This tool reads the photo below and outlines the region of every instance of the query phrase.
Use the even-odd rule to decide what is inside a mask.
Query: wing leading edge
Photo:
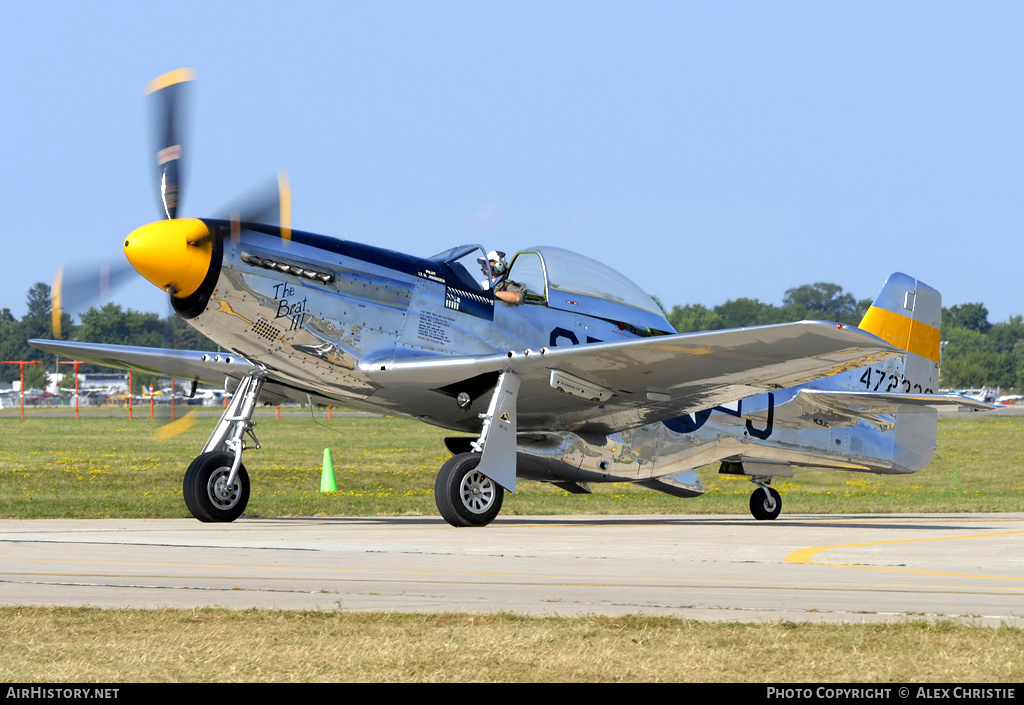
[[[213,352],[63,341],[40,339],[31,339],[29,343],[44,351],[94,364],[161,376],[193,381],[233,389],[225,382],[229,378],[237,383],[257,367],[250,361],[234,353]],[[300,387],[270,371],[267,376],[259,402],[274,405],[290,399],[304,403],[330,404],[335,399],[326,397],[314,388]]]
[[[197,351],[186,351],[157,348],[32,339],[27,342],[44,351],[90,363],[150,374],[195,380],[208,384],[222,385],[226,375],[239,380],[255,367],[250,362],[235,354]]]

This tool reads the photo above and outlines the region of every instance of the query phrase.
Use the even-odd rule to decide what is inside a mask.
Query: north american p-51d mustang
[[[202,451],[184,472],[184,499],[193,516],[203,521],[231,521],[243,514],[251,485],[241,457],[249,439],[258,447],[251,418],[257,405],[292,399],[311,404],[341,404],[408,417],[469,435],[445,439],[452,456],[440,469],[434,488],[438,511],[453,526],[484,526],[497,517],[505,491],[515,492],[519,478],[548,482],[574,493],[587,493],[591,482],[626,482],[685,498],[704,493],[695,468],[711,463],[754,482],[750,508],[757,519],[775,519],[782,507],[771,478],[792,476],[794,466],[892,474],[917,472],[931,460],[936,440],[936,407],[991,408],[968,398],[938,394],[940,301],[938,291],[902,273],[892,275],[858,327],[812,321],[677,335],[656,302],[622,275],[588,258],[550,246],[516,252],[504,273],[495,272],[485,248],[468,244],[425,258],[290,229],[284,205],[280,225],[263,225],[254,218],[177,218],[181,147],[176,128],[177,95],[191,75],[181,70],[156,79],[151,90],[163,104],[158,150],[161,201],[166,219],[142,226],[124,239],[124,254],[141,276],[168,292],[175,312],[228,352],[216,353],[35,340],[39,348],[86,361],[207,383],[225,382],[235,393]]]

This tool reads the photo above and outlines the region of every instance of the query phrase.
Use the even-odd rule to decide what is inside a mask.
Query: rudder
[[[938,388],[938,378],[940,358],[941,296],[937,290],[910,276],[897,272],[890,276],[860,323],[859,327],[907,351],[904,372],[905,388],[901,391],[921,393],[934,393]]]
[[[935,394],[939,388],[941,308],[941,296],[937,290],[910,276],[897,272],[890,276],[860,323],[859,327],[907,351],[904,360],[902,376],[895,391],[911,394]],[[914,472],[926,466],[932,460],[937,440],[937,412],[933,409],[923,408],[910,413],[897,413],[892,458],[895,471]]]

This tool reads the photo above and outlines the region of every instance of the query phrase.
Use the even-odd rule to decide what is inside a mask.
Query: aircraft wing
[[[770,391],[782,389],[901,355],[903,351],[862,330],[833,323],[805,321],[787,324],[656,337],[472,357],[403,355],[393,351],[360,361],[359,368],[376,384],[386,388],[442,389],[454,396],[465,386],[467,392],[507,369],[521,377],[518,398],[518,430],[569,430],[602,435],[690,413]]]
[[[212,352],[50,340],[32,339],[27,342],[38,348],[62,356],[90,363],[165,377],[174,377],[181,381],[187,380],[224,387],[226,378],[231,378],[237,382],[254,369],[254,365],[246,359],[233,353]],[[274,405],[289,399],[301,402],[329,404],[333,401],[321,395],[314,389],[300,388],[269,373],[260,398],[261,402]]]
[[[891,415],[899,413],[918,413],[946,409],[967,412],[989,411],[1001,407],[961,395],[879,393],[863,391],[844,391],[805,389],[796,394],[796,402],[810,411],[818,411],[837,415],[852,421],[862,420],[884,429],[893,426]]]
[[[95,364],[162,376],[172,376],[182,380],[196,380],[207,384],[222,385],[226,376],[239,379],[253,369],[253,365],[240,356],[228,353],[174,350],[169,349],[36,339],[27,341],[33,346],[60,356]]]

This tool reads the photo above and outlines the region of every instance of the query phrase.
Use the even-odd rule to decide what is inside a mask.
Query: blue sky
[[[0,31],[0,197],[7,268],[0,282],[0,304],[21,317],[31,283],[50,280],[58,263],[120,258],[124,235],[158,216],[145,83],[168,70],[193,65],[199,77],[191,93],[190,154],[181,215],[211,215],[285,168],[294,190],[294,227],[426,256],[467,241],[508,252],[540,243],[569,248],[613,265],[665,303],[718,303],[744,296],[778,304],[790,286],[833,281],[860,298],[872,297],[891,271],[904,270],[941,290],[945,305],[983,301],[994,323],[1024,312],[1018,248],[1024,219],[1024,107],[1022,87],[1024,4],[1005,2],[513,2],[175,2],[60,2],[6,3]],[[113,298],[127,307],[166,313],[163,295],[141,280]]]

